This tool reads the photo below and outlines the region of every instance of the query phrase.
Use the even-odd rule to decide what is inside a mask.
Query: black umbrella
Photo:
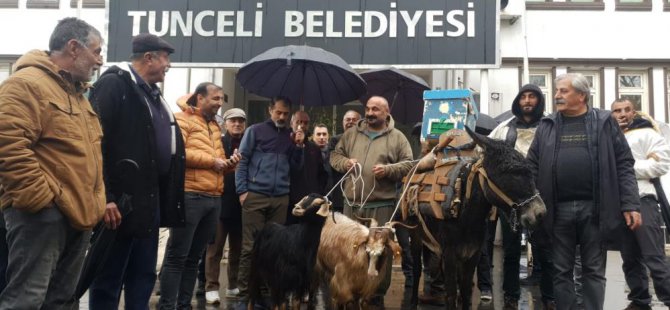
[[[91,244],[87,252],[86,256],[75,292],[76,301],[80,299],[88,289],[95,278],[102,270],[106,262],[118,231],[118,229],[107,229],[102,221],[94,228],[90,242]],[[116,201],[117,207],[122,216],[122,221],[132,210],[132,196],[125,193],[132,193],[139,169],[139,167],[136,162],[129,159],[125,159],[117,162],[116,169],[125,187],[124,192]]]
[[[487,135],[497,127],[499,123],[498,121],[488,115],[483,113],[479,113],[476,123],[476,132],[482,134]]]
[[[338,56],[322,49],[308,46],[298,46],[290,45],[270,49],[255,57],[242,66],[237,75],[237,79],[246,90],[259,95],[267,97],[283,96],[289,98],[295,103],[312,106],[326,106],[346,103],[357,99],[365,93],[366,87],[364,80],[342,59]]]
[[[501,123],[515,116],[511,110],[507,110],[498,115],[499,116],[494,117],[494,120],[498,122],[499,123]]]
[[[412,123],[422,121],[423,111],[423,92],[431,89],[428,85],[422,78],[407,72],[392,67],[380,69],[372,70],[361,73],[361,77],[367,82],[367,93],[361,101],[366,102],[369,97],[376,95],[385,97],[390,104],[391,108],[391,113],[395,121],[402,123]]]

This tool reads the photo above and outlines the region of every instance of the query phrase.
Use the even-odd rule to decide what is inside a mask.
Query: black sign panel
[[[490,0],[237,0],[109,0],[108,61],[126,61],[131,53],[131,37],[141,32],[149,32],[160,36],[174,45],[177,51],[171,58],[173,62],[206,64],[239,65],[270,48],[285,45],[307,45],[320,47],[337,54],[352,65],[397,65],[415,68],[479,67],[486,68],[496,67],[499,62],[497,1]]]

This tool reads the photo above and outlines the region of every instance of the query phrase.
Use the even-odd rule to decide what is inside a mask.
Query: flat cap
[[[223,119],[226,120],[230,118],[242,118],[246,120],[246,116],[245,112],[241,109],[237,108],[232,108],[223,113]]]
[[[132,53],[142,53],[156,51],[164,51],[170,54],[175,52],[175,50],[173,46],[164,40],[157,36],[147,33],[142,33],[132,38]]]

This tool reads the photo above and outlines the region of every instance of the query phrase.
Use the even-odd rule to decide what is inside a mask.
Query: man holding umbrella
[[[359,123],[356,128],[346,131],[331,154],[330,162],[333,168],[340,173],[345,173],[355,165],[360,165],[363,183],[352,184],[352,179],[347,179],[345,186],[345,198],[344,213],[348,216],[355,214],[362,217],[373,218],[381,225],[391,220],[395,205],[396,193],[396,184],[408,173],[412,166],[412,151],[408,141],[402,132],[394,128],[394,122],[390,114],[388,101],[380,96],[373,96],[367,102],[366,106],[365,121]],[[390,271],[389,276],[380,287],[371,303],[383,307],[383,297],[390,284]]]
[[[251,255],[255,234],[263,228],[267,223],[272,222],[283,224],[286,219],[289,198],[290,170],[300,168],[303,161],[304,131],[300,130],[292,134],[288,121],[291,103],[288,98],[278,97],[273,99],[269,106],[270,119],[264,122],[250,126],[243,136],[240,146],[241,159],[235,176],[236,188],[242,208],[243,237],[238,279],[240,306],[246,307],[248,299],[248,284],[250,271]]]

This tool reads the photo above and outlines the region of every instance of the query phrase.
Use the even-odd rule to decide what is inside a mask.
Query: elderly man
[[[0,309],[56,309],[77,307],[77,302],[72,300],[92,228],[102,217],[105,202],[100,143],[102,131],[90,104],[83,95],[93,74],[102,64],[101,50],[102,40],[100,32],[84,21],[74,18],[67,18],[58,22],[49,39],[49,51],[32,50],[17,60],[15,71],[0,87],[0,204],[7,231],[6,240],[9,247],[7,285],[0,295]]]
[[[557,309],[574,309],[576,305],[575,286],[573,278],[576,246],[580,244],[583,274],[584,305],[586,309],[603,309],[605,286],[605,246],[621,240],[626,229],[635,230],[640,224],[640,205],[633,166],[634,159],[621,131],[609,112],[589,107],[587,103],[590,92],[587,79],[581,74],[568,73],[558,76],[555,82],[556,88],[555,99],[557,113],[542,119],[528,153],[528,157],[540,193],[547,207],[547,214],[542,226],[552,240],[552,253],[556,274],[554,278],[554,290]]]
[[[236,191],[234,170],[224,175],[224,183],[225,189],[221,198],[221,210],[214,242],[207,247],[205,270],[206,282],[206,302],[213,305],[221,301],[219,293],[220,287],[219,280],[221,260],[223,255],[223,250],[227,238],[229,247],[227,270],[227,282],[226,297],[232,298],[237,296],[239,290],[237,286],[242,236],[241,205]],[[228,110],[223,114],[224,130],[221,139],[225,153],[234,155],[238,152],[246,125],[246,114],[242,109],[234,108]]]
[[[355,214],[362,217],[373,218],[381,225],[391,220],[395,205],[397,183],[408,173],[412,166],[412,151],[408,141],[402,132],[394,128],[394,122],[390,114],[387,100],[379,96],[373,96],[367,101],[365,119],[355,127],[346,131],[331,154],[330,163],[335,170],[341,173],[345,173],[355,165],[361,165],[362,182],[353,184],[350,178],[345,183],[345,198],[344,213],[348,216]],[[383,307],[383,297],[390,283],[384,283],[380,288],[372,303]]]
[[[631,289],[628,298],[631,302],[626,309],[630,310],[641,309],[650,309],[651,297],[648,287],[649,282],[647,268],[652,278],[656,295],[666,306],[670,306],[670,265],[666,260],[664,248],[665,244],[662,227],[663,224],[656,190],[653,182],[659,182],[658,178],[670,170],[670,148],[664,139],[649,120],[637,116],[633,103],[627,99],[616,99],[611,106],[612,115],[617,121],[625,136],[631,149],[635,162],[634,167],[638,185],[643,223],[640,228],[627,234],[622,243],[621,255],[623,260],[623,269],[627,285]]]
[[[250,273],[251,253],[253,247],[254,235],[270,222],[283,224],[286,220],[289,199],[290,171],[294,169],[298,169],[302,166],[305,131],[300,130],[292,132],[288,123],[291,103],[288,98],[279,97],[273,99],[268,108],[270,119],[262,123],[252,125],[246,131],[242,139],[240,150],[241,159],[235,176],[236,188],[242,208],[243,240],[238,277],[239,301],[237,308],[243,309],[247,307],[248,297],[248,282]]]
[[[159,227],[184,226],[184,146],[181,132],[172,113],[157,84],[163,82],[170,63],[169,55],[175,51],[169,43],[156,36],[144,33],[132,38],[132,53],[130,63],[124,62],[111,67],[101,75],[89,97],[98,114],[105,134],[102,143],[107,203],[104,220],[108,228],[119,230],[111,246],[110,253],[101,271],[94,280],[89,291],[89,309],[117,309],[123,288],[126,308],[147,309],[156,279],[156,268]]]

